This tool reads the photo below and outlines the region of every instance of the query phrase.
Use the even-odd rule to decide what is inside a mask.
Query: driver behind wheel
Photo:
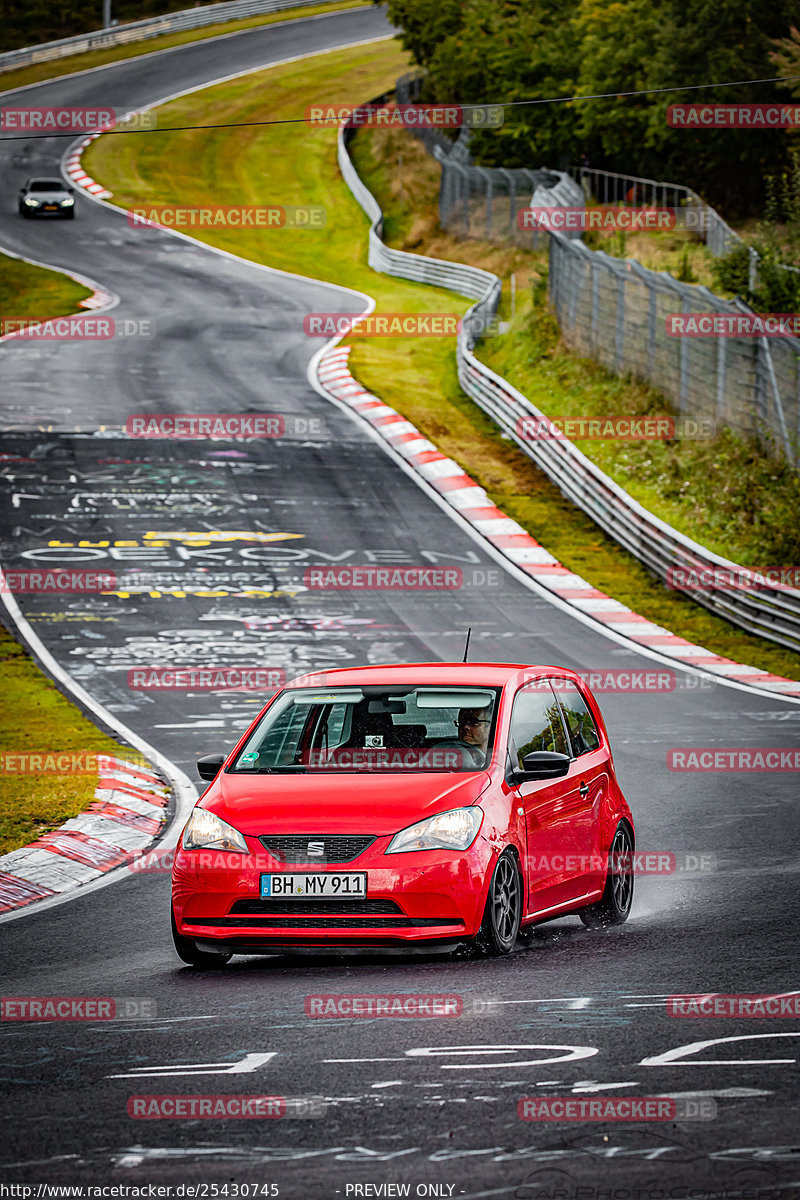
[[[458,743],[466,746],[476,766],[484,766],[486,761],[486,752],[491,722],[491,705],[484,708],[460,708],[456,723],[458,731]]]

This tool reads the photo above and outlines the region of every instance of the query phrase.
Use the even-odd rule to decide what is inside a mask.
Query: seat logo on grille
[[[310,841],[307,845],[307,853],[309,857],[324,857],[325,851],[325,843],[322,841]]]

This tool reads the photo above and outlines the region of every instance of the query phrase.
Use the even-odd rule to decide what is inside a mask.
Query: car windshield
[[[28,190],[32,192],[37,191],[42,192],[65,191],[65,186],[63,182],[59,180],[38,180],[30,182]]]
[[[468,772],[482,769],[490,759],[493,742],[498,689],[440,685],[358,686],[321,689],[303,688],[285,690],[269,708],[229,769],[244,773],[348,771],[353,772]]]

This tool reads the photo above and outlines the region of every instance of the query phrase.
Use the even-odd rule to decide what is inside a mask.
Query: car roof
[[[502,686],[523,672],[531,674],[555,674],[575,677],[571,668],[527,663],[429,663],[393,664],[326,669],[300,676],[288,683],[287,687],[297,687],[369,684],[378,685],[410,684],[476,686]]]

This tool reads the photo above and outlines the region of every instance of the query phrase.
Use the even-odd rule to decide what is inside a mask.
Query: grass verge
[[[152,202],[325,204],[329,215],[327,228],[321,232],[219,230],[197,231],[198,238],[272,266],[362,289],[376,297],[379,311],[464,311],[467,302],[441,291],[377,275],[367,267],[366,220],[337,172],[335,130],[286,125],[246,129],[163,133],[156,146],[139,139],[99,138],[88,151],[87,170],[113,190],[116,203],[127,205]],[[575,508],[459,389],[451,343],[440,340],[372,339],[356,343],[351,360],[358,379],[405,415],[486,488],[493,501],[518,520],[560,560],[606,592],[678,634],[726,656],[792,678],[800,678],[800,656],[739,631],[686,598],[667,590]],[[402,248],[482,265],[504,278],[515,272],[521,295],[530,294],[544,276],[544,258],[520,249],[475,241],[457,241],[437,229],[438,166],[407,133],[377,129],[357,135],[354,152],[358,169],[386,213],[386,240]],[[181,99],[159,110],[160,127],[185,123],[212,104],[220,120],[252,120],[293,115],[302,110],[312,90],[316,101],[335,103],[382,93],[405,67],[405,58],[394,43],[324,54],[324,56],[258,73]],[[546,391],[545,411],[557,416],[558,404],[571,400],[575,379],[592,370],[594,393],[604,412],[623,412],[618,388],[630,389],[629,411],[641,412],[642,390],[560,350],[557,361],[530,361],[531,377]],[[497,340],[496,354],[519,344],[518,337]]]
[[[41,753],[83,752],[108,754],[138,761],[139,755],[102,733],[75,707],[39,669],[22,646],[0,624],[0,687],[7,702],[0,709],[0,744],[6,753],[36,752]],[[97,782],[97,775],[16,775],[1,771],[0,776],[0,855],[27,844],[85,810],[93,799]]]
[[[0,744],[5,752],[38,752],[87,751],[134,757],[133,752],[99,732],[38,668],[21,645],[0,624],[0,689],[6,701],[0,709]],[[19,848],[85,810],[94,796],[97,776],[60,775],[37,775],[34,787],[30,776],[0,773],[0,855]],[[60,272],[34,266],[22,260],[0,254],[0,321],[10,318],[43,318],[70,314],[91,291]]]
[[[755,442],[723,429],[713,439],[629,442],[576,440],[575,445],[648,510],[717,554],[748,566],[786,565],[800,562],[800,535],[796,516],[800,508],[800,477],[781,456],[768,454]],[[547,305],[544,277],[540,285],[523,296],[507,337],[484,340],[479,350],[482,361],[507,379],[550,417],[655,414],[674,411],[662,394],[642,382],[611,374],[593,360],[577,358],[562,342],[557,322]]]
[[[335,2],[285,10],[281,12],[228,22],[197,29],[163,35],[144,41],[77,54],[50,62],[35,64],[0,73],[0,93],[58,77],[186,44],[283,21],[353,8],[368,7],[370,0],[340,0]]]
[[[714,260],[710,252],[695,234],[679,229],[675,230],[631,233],[621,230],[613,233],[609,231],[589,231],[583,236],[584,245],[593,250],[600,250],[619,259],[632,258],[644,267],[656,271],[666,271],[676,278],[685,282],[714,288],[714,279],[712,267]]]
[[[25,261],[0,253],[0,332],[2,332],[2,322],[10,318],[41,318],[68,315],[77,311],[80,302],[92,294],[91,290],[68,276],[58,271],[36,266]]]

